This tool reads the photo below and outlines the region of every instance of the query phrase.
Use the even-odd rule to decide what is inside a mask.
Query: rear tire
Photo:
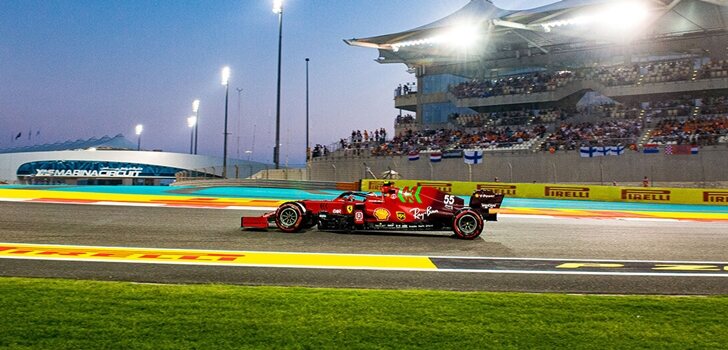
[[[294,202],[283,203],[278,209],[277,208],[275,221],[276,225],[281,231],[291,233],[300,231],[303,226],[305,219],[304,210],[302,209],[302,205]]]
[[[470,209],[466,209],[457,213],[453,220],[453,230],[456,236],[461,239],[471,240],[479,237],[483,229],[484,223],[482,217],[476,212]]]

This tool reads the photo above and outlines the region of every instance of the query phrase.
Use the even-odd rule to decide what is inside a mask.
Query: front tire
[[[484,223],[482,217],[476,212],[470,209],[466,209],[457,213],[453,220],[453,230],[457,237],[461,239],[471,240],[479,237],[483,229]]]
[[[291,233],[300,231],[304,223],[304,210],[300,204],[293,202],[283,203],[278,209],[277,208],[275,221],[277,228],[284,232]]]

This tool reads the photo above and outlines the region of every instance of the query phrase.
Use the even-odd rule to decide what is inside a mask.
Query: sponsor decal
[[[419,182],[418,181],[417,186],[428,187],[432,187],[437,189],[443,192],[447,192],[448,193],[452,192],[452,184],[450,183],[438,182]]]
[[[364,216],[363,212],[359,210],[354,213],[355,221],[356,224],[363,224],[364,222]]]
[[[406,214],[405,212],[397,211],[396,214],[398,220],[403,221],[406,219]]]
[[[342,212],[342,210],[340,209],[333,209],[332,212],[334,214],[341,214]]]
[[[708,203],[728,203],[728,192],[724,191],[704,191],[703,194],[703,202]]]
[[[643,263],[589,262],[564,262],[554,267],[558,269],[569,269],[573,270],[582,269],[590,269],[594,270],[603,269],[638,269],[646,271],[716,271],[728,271],[728,266],[722,265],[690,264],[681,264],[653,263],[647,262]]]
[[[346,208],[346,212],[347,214],[351,214],[353,212],[354,206],[352,205],[347,205]]]
[[[389,210],[385,208],[378,208],[373,211],[373,213],[374,217],[379,221],[387,221],[389,218],[391,214]]]
[[[621,198],[624,200],[631,200],[648,201],[646,202],[655,201],[670,201],[671,195],[671,190],[653,190],[631,189],[623,189],[621,192]]]
[[[414,208],[410,209],[410,212],[416,220],[423,220],[427,217],[428,217],[432,214],[438,213],[438,210],[433,210],[431,206],[428,206],[423,212],[422,209],[418,208]]]
[[[410,189],[406,187],[397,192],[399,198],[402,203],[414,203],[415,201],[418,203],[422,203],[420,196],[420,192],[422,187],[414,187]]]
[[[370,181],[368,184],[368,190],[373,191],[381,191],[382,186],[384,182],[385,181]]]
[[[77,169],[75,170],[67,169],[69,170],[43,169],[36,169],[35,177],[139,177],[144,168],[138,167],[131,167],[113,168],[103,167],[98,170],[81,170]]]
[[[545,197],[568,198],[589,198],[590,193],[590,189],[587,187],[576,187],[554,186],[545,186]]]
[[[172,252],[156,252],[152,251],[146,252],[133,251],[111,248],[107,249],[99,248],[99,250],[90,248],[33,248],[11,247],[0,247],[0,255],[44,257],[65,257],[88,258],[103,258],[118,259],[141,260],[169,260],[188,261],[193,260],[197,261],[218,262],[234,262],[238,259],[246,256],[242,254],[212,253]]]
[[[502,194],[510,196],[515,196],[517,191],[517,185],[504,185],[482,184],[477,184],[476,189],[479,190],[489,190],[497,194]]]

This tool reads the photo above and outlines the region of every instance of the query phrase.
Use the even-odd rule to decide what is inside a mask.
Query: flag
[[[655,154],[659,153],[659,148],[657,144],[645,144],[643,147],[643,153],[648,154]]]
[[[699,146],[687,145],[667,145],[665,148],[665,155],[684,155],[697,154],[699,150]]]
[[[462,158],[463,156],[463,152],[460,150],[449,150],[451,151],[447,151],[442,154],[442,158]]]
[[[580,148],[580,156],[583,157],[594,157],[595,149],[594,147],[583,146],[581,147]]]
[[[481,150],[468,150],[464,151],[464,162],[467,164],[479,164],[483,162],[483,151]]]
[[[440,162],[442,158],[442,153],[438,151],[436,152],[434,152],[430,153],[430,161],[433,162]]]
[[[625,148],[625,146],[621,145],[617,146],[611,146],[609,150],[609,155],[614,155],[616,156],[624,154]]]
[[[412,151],[408,153],[408,158],[410,161],[414,161],[419,160],[420,157],[419,152],[420,151]]]
[[[22,132],[20,132],[15,136],[15,140],[19,139],[22,135]]]
[[[593,147],[595,150],[595,156],[604,156],[608,155],[609,151],[610,151],[610,147]]]

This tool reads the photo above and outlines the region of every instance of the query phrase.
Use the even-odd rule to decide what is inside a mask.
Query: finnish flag
[[[624,154],[625,148],[625,146],[621,145],[617,146],[611,146],[609,150],[609,155],[620,155]]]
[[[481,150],[468,150],[464,151],[464,162],[467,164],[479,164],[483,162],[483,151]]]
[[[583,157],[594,157],[596,152],[596,148],[595,147],[583,146],[581,147],[580,148],[580,156]]]

